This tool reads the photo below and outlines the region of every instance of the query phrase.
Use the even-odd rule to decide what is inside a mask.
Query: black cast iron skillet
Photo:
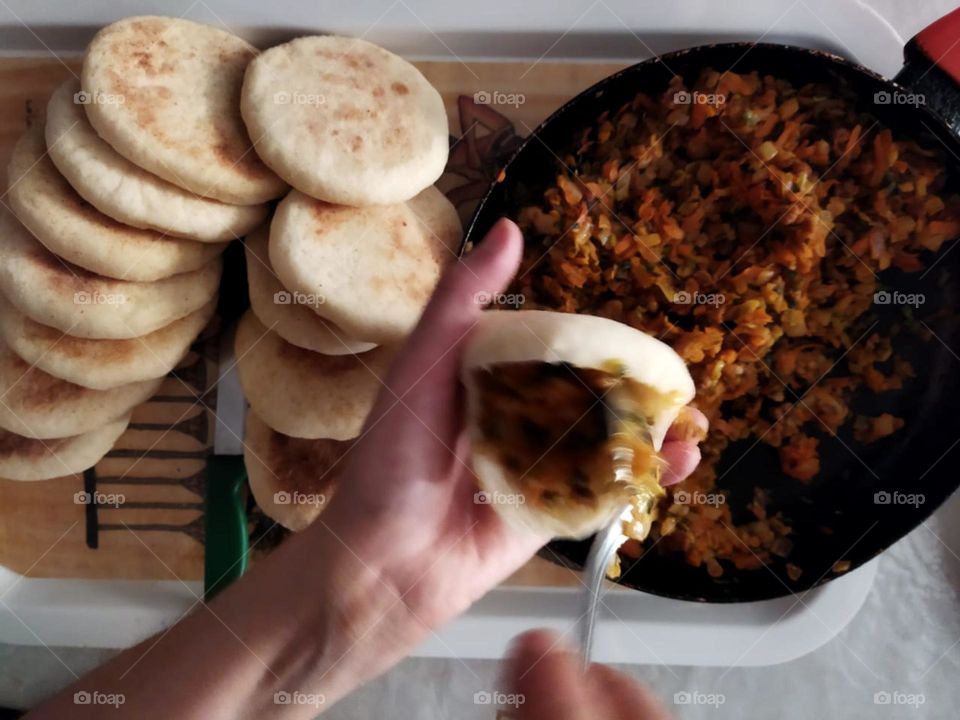
[[[796,582],[788,578],[783,561],[758,570],[738,571],[728,565],[721,579],[710,578],[703,568],[688,567],[680,556],[650,552],[626,571],[619,584],[667,597],[712,602],[743,602],[773,598],[814,587],[837,576],[830,570],[838,560],[849,561],[851,569],[865,563],[919,525],[960,485],[960,446],[960,366],[960,346],[953,309],[960,306],[960,251],[951,252],[947,243],[929,273],[883,272],[881,282],[902,292],[924,293],[926,302],[917,314],[936,335],[927,342],[901,341],[895,350],[912,360],[918,377],[903,391],[885,393],[853,404],[856,412],[890,412],[906,419],[906,428],[882,441],[866,446],[855,443],[848,429],[837,438],[821,437],[821,473],[809,486],[783,476],[775,449],[751,441],[730,447],[719,465],[720,487],[728,491],[734,514],[748,503],[757,485],[767,490],[769,512],[782,512],[794,529],[794,548],[789,560],[804,571]],[[614,111],[640,93],[660,94],[675,73],[692,84],[702,69],[757,71],[790,80],[795,86],[815,81],[852,89],[862,109],[875,115],[900,137],[911,137],[943,152],[953,190],[960,188],[960,95],[956,82],[960,72],[960,14],[959,9],[930,26],[907,45],[903,69],[893,82],[842,58],[822,52],[781,45],[740,43],[700,46],[650,59],[610,76],[565,104],[526,139],[480,204],[468,228],[467,241],[479,241],[500,216],[514,217],[519,207],[538,202],[561,168],[558,160],[583,128],[592,125],[603,110]],[[582,567],[590,543],[556,542],[542,552],[546,558],[576,568]],[[924,95],[925,105],[877,104],[876,93]],[[876,331],[884,332],[902,310],[876,305]],[[908,494],[923,495],[923,503],[902,504]],[[901,502],[882,502],[897,493]]]

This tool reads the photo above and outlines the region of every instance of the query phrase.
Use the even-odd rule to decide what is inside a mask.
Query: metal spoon
[[[653,494],[640,488],[635,488],[636,494],[631,502],[621,507],[602,530],[597,533],[591,546],[583,573],[582,612],[577,623],[581,654],[584,670],[589,665],[593,647],[595,626],[603,588],[603,582],[617,550],[624,540],[622,529],[623,522],[636,508],[647,517],[656,505],[657,499]],[[622,414],[631,412],[632,400],[619,383],[607,393],[603,403],[608,434],[611,439],[629,436],[628,427],[621,418]],[[618,482],[631,487],[634,483],[633,466],[634,453],[629,441],[613,444],[612,455],[614,478]],[[645,522],[641,533],[644,537],[650,531],[650,522]]]

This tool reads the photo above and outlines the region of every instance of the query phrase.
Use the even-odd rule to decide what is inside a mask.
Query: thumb
[[[523,699],[516,716],[521,720],[588,720],[595,717],[591,712],[588,689],[580,667],[580,660],[562,641],[556,634],[541,629],[520,635],[514,642],[509,653],[506,672],[512,691]]]

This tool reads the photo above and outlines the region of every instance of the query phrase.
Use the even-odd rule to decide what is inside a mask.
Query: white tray
[[[34,0],[4,0],[0,5],[0,52],[79,53],[99,27],[122,17],[137,14],[179,15],[199,21],[223,25],[262,47],[304,33],[331,32],[360,36],[413,59],[505,60],[514,59],[570,60],[638,60],[657,54],[702,43],[735,40],[781,42],[835,51],[890,77],[899,69],[903,42],[894,29],[871,8],[854,0],[809,0],[779,4],[770,0],[739,0],[735,3],[720,3],[713,0],[488,0],[467,3],[462,0],[316,0],[307,3],[302,0],[84,0],[80,2],[57,2],[54,16],[49,2]]]
[[[0,5],[0,54],[78,54],[98,27],[130,14],[166,14],[224,25],[262,46],[308,32],[334,32],[365,37],[413,59],[503,60],[524,59],[541,62],[576,59],[586,61],[635,60],[700,43],[735,40],[781,42],[834,51],[890,77],[899,69],[903,39],[873,10],[853,0],[807,0],[784,7],[766,0],[744,0],[733,5],[704,0],[641,1],[615,0],[563,4],[548,0],[485,0],[477,4],[415,0],[354,0],[350,3],[242,0],[150,0],[139,2],[100,0],[59,4],[53,17],[49,4],[28,0],[4,0]],[[598,624],[595,659],[609,662],[702,665],[762,665],[784,662],[814,650],[835,635],[860,610],[877,570],[875,561],[825,587],[797,597],[741,605],[706,605],[672,601],[631,591],[613,590],[605,599],[610,611]],[[197,602],[202,590],[198,583],[25,578],[0,567],[0,642],[31,645],[126,647],[170,624]],[[499,657],[512,636],[530,627],[547,626],[566,632],[579,612],[576,592],[568,589],[499,588],[417,650],[419,656]]]
[[[876,560],[823,587],[794,596],[753,603],[718,605],[675,601],[630,590],[616,589],[606,592],[597,625],[594,658],[601,662],[713,666],[760,666],[786,662],[817,649],[847,625],[862,607],[878,569]],[[113,648],[127,647],[167,627],[195,606],[203,595],[201,583],[28,579],[0,567],[0,641],[13,644]],[[479,601],[469,612],[429,638],[413,655],[425,657],[501,658],[511,638],[533,627],[549,627],[563,634],[570,634],[581,611],[579,595],[571,589],[498,588]]]

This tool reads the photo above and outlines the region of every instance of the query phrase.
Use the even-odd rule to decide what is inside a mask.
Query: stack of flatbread
[[[457,257],[463,231],[455,208],[433,185],[445,168],[449,145],[447,117],[442,98],[417,69],[394,54],[360,39],[312,35],[267,50],[251,61],[244,78],[240,103],[243,120],[262,161],[293,188],[280,203],[270,223],[245,239],[251,311],[239,324],[236,349],[241,379],[252,409],[248,419],[246,460],[252,491],[263,511],[294,531],[310,524],[328,500],[345,453],[360,433],[396,347],[415,326],[445,266]]]
[[[109,25],[95,36],[85,56],[81,77],[65,82],[49,99],[44,126],[31,128],[16,144],[8,169],[8,189],[0,222],[0,477],[35,481],[79,472],[97,463],[124,431],[134,408],[155,393],[164,376],[177,366],[214,313],[221,270],[220,256],[228,241],[263,223],[269,211],[268,201],[283,194],[288,186],[257,157],[238,109],[244,70],[257,53],[249,44],[225,31],[179,19],[140,16]]]

